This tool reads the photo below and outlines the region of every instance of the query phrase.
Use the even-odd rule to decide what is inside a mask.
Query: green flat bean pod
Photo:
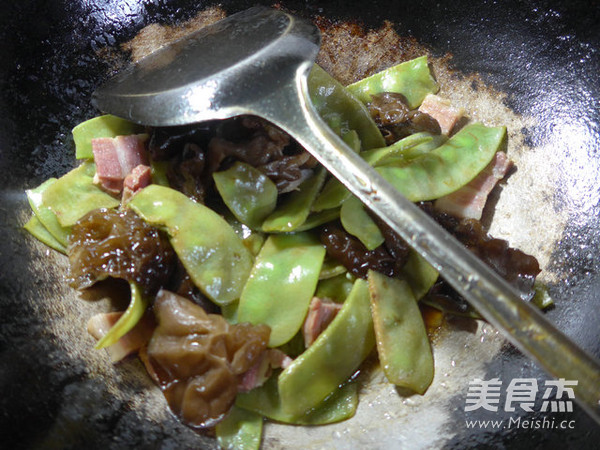
[[[226,205],[239,221],[254,229],[260,229],[264,219],[272,213],[276,206],[278,193],[277,188],[273,182],[259,170],[245,163],[236,162],[230,169],[212,174],[216,187]]]
[[[72,129],[72,133],[76,148],[76,159],[86,159],[93,158],[93,152],[91,143],[92,139],[105,137],[112,138],[121,135],[128,135],[137,134],[143,131],[143,127],[115,116],[111,115],[105,115],[93,118],[81,123]]]
[[[358,153],[361,149],[361,141],[359,136],[356,130],[346,130],[341,132],[341,137],[344,142],[353,150]]]
[[[55,213],[43,203],[43,194],[47,188],[56,182],[57,178],[50,178],[36,188],[25,191],[31,208],[41,224],[45,227],[55,240],[59,242],[62,248],[66,248],[68,244],[68,238],[71,232],[70,227],[63,227],[59,222]]]
[[[320,280],[317,287],[316,296],[320,298],[328,298],[338,303],[343,303],[350,293],[353,287],[356,278],[350,272],[345,272],[330,278]]]
[[[490,162],[502,143],[506,133],[505,127],[487,127],[481,124],[471,124],[466,126],[441,146],[403,165],[395,166],[382,166],[375,168],[382,176],[411,201],[415,202],[436,199],[455,191],[468,183],[480,173]]]
[[[355,414],[358,403],[358,388],[356,383],[347,383],[343,385],[311,410],[297,415],[288,413],[281,400],[278,390],[277,376],[272,376],[265,384],[246,393],[237,394],[236,405],[261,414],[268,418],[279,422],[300,425],[321,425],[339,422],[351,418]]]
[[[411,110],[414,109],[420,105],[427,94],[437,92],[439,87],[430,72],[426,55],[418,58],[408,61],[402,63],[384,70],[350,85],[346,88],[364,103],[369,103],[373,95],[379,94],[385,92],[401,93],[406,99]]]
[[[130,304],[124,313],[110,329],[97,343],[95,347],[97,349],[101,349],[114,344],[122,337],[130,331],[139,321],[142,317],[148,305],[148,301],[143,296],[140,289],[135,282],[131,281],[129,283],[131,294]]]
[[[150,224],[166,228],[172,245],[195,285],[199,288],[214,302],[219,305],[227,304],[239,298],[251,270],[253,258],[251,254],[231,227],[221,216],[205,206],[194,202],[183,194],[167,187],[150,185],[137,193],[127,205]]]
[[[55,213],[59,224],[63,227],[69,227],[75,224],[79,219],[92,210],[100,208],[114,208],[120,206],[120,200],[115,198],[101,190],[93,181],[96,170],[95,164],[90,161],[85,161],[79,166],[60,178],[43,190],[41,203]]]
[[[320,275],[319,276],[319,280],[323,280],[335,277],[342,274],[346,274],[347,270],[344,266],[335,259],[326,257],[323,264]]]
[[[408,136],[386,147],[365,151],[361,153],[361,157],[372,166],[376,166],[406,162],[422,155],[438,147],[447,141],[447,137],[443,135],[436,135],[426,132],[420,132]]]
[[[261,441],[263,425],[263,416],[254,412],[238,407],[234,405],[225,418],[215,426],[215,431],[217,440],[221,448],[225,450],[259,450]]]
[[[422,155],[427,153],[440,146],[447,141],[447,137],[440,135],[433,135],[427,132],[421,132],[406,137],[389,146],[385,147],[362,151],[360,155],[366,162],[375,167],[384,165],[399,164],[404,164]],[[336,208],[343,204],[351,195],[350,191],[340,182],[334,178],[329,178],[313,204],[313,211],[318,212]]]
[[[378,272],[369,270],[368,279],[372,313],[378,353],[382,367],[387,379],[395,385],[410,389],[422,395],[433,380],[434,370],[433,357],[430,344],[422,317],[415,298],[410,287],[406,281],[388,277]]]
[[[342,85],[315,63],[308,78],[308,86],[311,99],[317,111],[326,123],[331,124],[334,130],[341,130],[342,134],[354,130],[360,139],[362,149],[368,149],[382,147],[386,144],[383,137],[364,105]]]
[[[266,234],[260,231],[254,230],[241,222],[230,213],[225,213],[224,218],[242,241],[245,247],[250,251],[253,256],[256,256],[259,252],[266,239]]]
[[[310,230],[328,222],[332,221],[338,218],[340,213],[339,209],[335,208],[317,212],[310,213],[304,223],[298,227],[295,231],[297,232]]]
[[[270,235],[257,257],[249,278],[242,292],[237,314],[239,322],[249,322],[253,324],[265,324],[271,327],[269,347],[277,347],[289,341],[301,327],[317,285],[319,275],[326,251],[318,240],[308,233],[298,233],[294,234]]]
[[[360,240],[368,250],[373,250],[382,244],[385,240],[379,228],[367,212],[362,202],[357,198],[352,196],[342,204],[340,212],[340,219],[343,226],[346,231]]]
[[[406,148],[401,151],[392,151],[383,156],[375,166],[380,166],[401,165],[428,153],[436,149],[447,142],[448,138],[447,136],[441,134],[439,135],[431,135],[429,139],[416,145]]]
[[[315,200],[312,206],[313,211],[318,212],[338,208],[353,194],[340,182],[335,178],[328,179],[323,188]]]
[[[150,166],[151,166],[151,170],[152,184],[155,184],[163,186],[169,187],[170,185],[167,174],[169,165],[169,161],[151,161]]]
[[[275,211],[266,218],[262,225],[262,230],[266,232],[290,232],[298,230],[306,221],[310,214],[312,205],[317,195],[323,184],[326,174],[325,170],[317,170],[317,172],[301,184],[296,191],[290,192],[284,202],[275,209]]]
[[[534,296],[531,300],[532,303],[542,310],[554,305],[554,301],[550,295],[548,288],[537,280],[534,283],[534,288],[535,292]]]
[[[436,282],[439,276],[438,271],[421,256],[416,251],[411,250],[407,260],[401,271],[401,278],[407,281],[412,291],[414,296],[417,300],[421,300],[426,295]]]
[[[66,255],[66,247],[61,244],[47,229],[39,220],[35,215],[22,227],[27,231],[33,236],[46,245]]]
[[[370,309],[369,293],[366,281],[357,279],[352,290],[337,315],[329,325],[317,338],[313,344],[279,375],[278,384],[282,405],[286,413],[296,417],[314,408],[330,395],[355,372],[374,346],[374,335]]]

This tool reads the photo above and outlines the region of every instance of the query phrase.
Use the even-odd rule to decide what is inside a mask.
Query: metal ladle
[[[175,126],[247,114],[259,116],[275,124],[292,136],[355,195],[438,270],[443,277],[478,310],[481,315],[504,334],[510,342],[534,359],[554,377],[579,382],[574,389],[576,401],[600,424],[600,365],[544,318],[536,308],[522,300],[514,289],[418,208],[406,199],[324,124],[309,101],[307,77],[319,50],[320,34],[315,25],[278,10],[256,7],[228,17],[153,53],[111,79],[94,93],[95,104],[101,110],[141,124],[153,126]]]

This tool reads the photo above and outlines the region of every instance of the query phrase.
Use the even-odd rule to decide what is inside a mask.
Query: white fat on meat
[[[489,195],[498,182],[504,178],[513,164],[504,152],[497,152],[492,160],[485,169],[481,172],[468,184],[454,192],[435,201],[434,208],[440,211],[448,213],[460,218],[466,218],[481,219],[483,211]]]

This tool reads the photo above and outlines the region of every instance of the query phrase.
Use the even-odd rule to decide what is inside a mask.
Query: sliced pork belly
[[[253,365],[250,369],[243,374],[239,383],[238,388],[238,392],[247,392],[265,383],[267,379],[271,376],[273,369],[280,368],[286,369],[294,360],[278,349],[268,349],[261,355],[260,360]]]
[[[433,94],[428,94],[423,101],[421,105],[418,109],[421,112],[427,114],[436,120],[439,124],[442,134],[449,135],[455,126],[464,114],[464,110],[461,108],[454,108],[448,100]]]
[[[123,181],[136,167],[142,164],[146,164],[146,154],[145,143],[148,137],[145,133],[138,135],[118,136],[114,138],[100,138],[92,139],[92,148],[96,165],[96,171],[95,182],[108,192],[115,194],[119,194],[123,188]]]
[[[467,218],[480,219],[489,194],[499,181],[503,179],[513,164],[508,158],[504,152],[497,152],[490,163],[478,176],[465,186],[454,192],[435,201],[434,205],[435,209],[448,213],[460,218]]]
[[[133,169],[125,178],[123,184],[122,204],[126,204],[133,196],[137,192],[150,184],[152,176],[151,168],[146,165],[140,164]]]
[[[342,306],[342,305],[327,299],[322,299],[318,297],[313,297],[310,304],[308,313],[304,323],[302,331],[304,339],[305,345],[308,348],[325,329],[338,313]]]

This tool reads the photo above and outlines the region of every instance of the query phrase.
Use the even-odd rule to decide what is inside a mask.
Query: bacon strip
[[[150,184],[152,176],[151,168],[146,165],[140,164],[133,169],[125,178],[123,184],[122,204],[126,204],[133,196],[137,192]]]
[[[454,192],[435,201],[434,206],[437,210],[448,213],[460,218],[467,218],[480,219],[489,194],[500,180],[503,179],[513,164],[508,158],[504,152],[497,152],[490,163],[478,176],[465,186]]]
[[[342,305],[326,299],[322,299],[318,297],[313,297],[310,304],[308,313],[304,323],[302,331],[305,343],[305,347],[308,348],[325,329],[338,313],[342,306]]]
[[[127,356],[136,352],[148,342],[155,328],[155,324],[151,314],[146,314],[140,320],[133,329],[132,329],[122,337],[114,344],[106,348],[113,363],[119,362]],[[88,322],[87,327],[88,332],[99,341],[119,319],[124,312],[112,312],[110,313],[103,313],[97,314],[91,317]]]
[[[423,101],[418,110],[432,117],[439,123],[441,131],[444,135],[449,135],[457,123],[464,116],[464,110],[461,108],[456,108],[452,106],[448,100],[433,94],[428,94]]]
[[[118,136],[114,138],[100,138],[92,139],[92,148],[96,165],[96,175],[94,181],[102,187],[105,191],[115,194],[119,194],[123,187],[123,180],[132,172],[135,167],[146,163],[146,157],[145,142],[148,137],[145,133],[139,135]]]
[[[247,392],[262,385],[271,375],[274,368],[287,368],[293,360],[283,352],[277,349],[269,349],[261,355],[260,360],[244,373],[241,377],[238,387],[238,392]]]

